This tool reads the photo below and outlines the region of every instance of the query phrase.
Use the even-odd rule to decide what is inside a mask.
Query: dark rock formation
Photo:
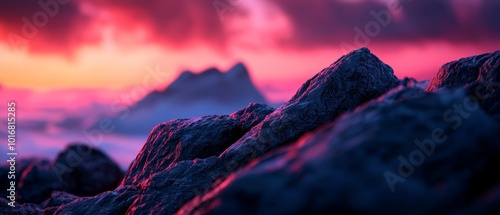
[[[134,186],[139,190],[137,197],[127,210],[127,214],[145,214],[159,212],[172,214],[186,202],[208,189],[216,183],[256,158],[271,150],[285,145],[295,140],[305,133],[311,131],[335,118],[344,112],[348,111],[385,93],[399,83],[391,68],[382,62],[367,49],[360,49],[343,57],[305,83],[291,100],[277,110],[273,110],[266,106],[254,104],[229,116],[209,116],[186,120],[175,120],[159,125],[152,131],[148,140],[134,162],[122,183],[123,186]],[[100,196],[78,200],[82,206],[91,207]],[[57,211],[71,211],[68,207],[76,202],[61,206]]]
[[[407,79],[399,81],[390,68],[364,48],[344,56],[306,82],[291,100],[275,110],[266,105],[253,104],[230,115],[201,117],[168,121],[155,127],[118,188],[90,197],[77,198],[67,193],[52,193],[52,197],[39,205],[25,204],[13,209],[20,213],[49,214],[283,214],[351,214],[412,213],[496,214],[500,213],[500,177],[496,173],[500,164],[500,146],[495,136],[500,130],[500,126],[488,115],[497,116],[498,90],[493,89],[498,78],[498,52],[462,60],[445,65],[431,83]],[[111,170],[96,170],[105,160],[78,168],[77,161],[84,163],[98,161],[100,155],[91,159],[75,159],[71,152],[61,153],[55,164],[32,165],[23,178],[54,168],[63,182],[57,185],[80,195],[91,195],[92,190],[102,189],[90,183]],[[97,175],[86,182],[74,181],[96,171]],[[479,89],[482,97],[470,96]],[[52,184],[44,182],[42,187],[54,188]],[[181,78],[188,80],[193,76],[187,73]],[[217,75],[215,71],[207,71],[207,76]],[[5,206],[0,206],[0,212],[8,211]],[[74,148],[79,154],[86,150]],[[73,171],[65,171],[69,165]]]
[[[64,189],[63,191],[79,196],[92,196],[106,191],[115,189],[122,179],[124,175],[119,166],[101,151],[83,144],[78,144],[76,145],[71,145],[58,155],[54,162],[54,168],[63,183]]]
[[[31,203],[20,204],[16,202],[15,207],[12,207],[7,204],[11,201],[1,198],[0,199],[0,214],[5,215],[15,214],[16,215],[39,215],[43,213],[42,209],[36,205]]]
[[[45,213],[48,214],[54,214],[58,207],[62,205],[67,204],[73,201],[74,200],[79,198],[80,197],[64,192],[59,191],[56,191],[52,192],[51,197],[43,202],[38,206],[41,208],[45,208]]]
[[[56,214],[60,215],[75,214],[93,214],[120,215],[125,213],[132,202],[136,199],[137,195],[137,189],[131,186],[122,186],[114,190],[105,192],[93,197],[84,197],[58,208],[54,213],[54,208],[49,208],[45,209],[44,214],[49,215]],[[157,215],[162,213],[160,211],[156,211]]]
[[[21,175],[25,169],[29,166],[34,163],[49,163],[50,161],[46,159],[36,158],[28,158],[24,159],[21,159],[16,161],[15,177],[15,184],[19,186],[19,180],[21,177]],[[10,170],[10,166],[5,165],[1,165],[3,166],[0,166],[0,192],[1,197],[5,197],[9,195],[7,191],[9,187],[10,179],[8,179],[8,173]],[[4,162],[1,163],[4,164]]]
[[[143,214],[152,213],[152,208],[163,211],[169,214],[173,213],[187,201],[208,188],[218,179],[222,179],[230,173],[247,164],[255,158],[271,150],[293,141],[305,133],[312,130],[333,119],[345,111],[352,110],[357,106],[379,96],[394,87],[399,83],[391,68],[382,62],[365,48],[353,52],[341,58],[309,80],[301,87],[293,98],[268,116],[217,157],[212,157],[205,159],[186,160],[157,173],[141,184],[141,193],[129,210],[129,214]],[[156,152],[150,151],[143,151],[140,153],[147,153],[149,157]],[[180,149],[166,154],[174,154],[179,153]],[[211,128],[215,131],[219,128]],[[147,142],[146,147],[151,142]],[[192,142],[188,144],[198,144]]]
[[[43,162],[33,163],[24,170],[19,184],[18,199],[19,202],[35,203],[37,204],[42,202],[51,196],[52,191],[61,190],[65,190],[62,181],[58,180],[57,175],[52,166],[51,162],[45,161]]]
[[[450,62],[442,66],[437,75],[432,80],[427,89],[430,92],[435,92],[444,88],[465,88],[466,95],[474,102],[478,103],[485,112],[492,116],[496,122],[500,122],[500,50],[492,53],[479,55],[461,59],[456,61]]]
[[[117,165],[104,154],[98,150],[82,144],[71,145],[61,152],[53,162],[46,160],[42,160],[39,162],[31,162],[24,170],[19,180],[18,193],[18,202],[40,203],[50,197],[53,191],[64,191],[79,196],[92,196],[106,191],[115,189],[122,179],[124,175]]]
[[[443,120],[443,115],[457,104],[462,104],[466,97],[460,93],[445,91],[435,94],[424,93],[422,89],[400,87],[380,99],[343,116],[334,122],[305,136],[290,146],[259,159],[243,170],[231,176],[207,194],[196,198],[179,210],[178,214],[330,214],[334,213],[351,214],[382,214],[386,213],[403,214],[410,211],[422,213],[459,212],[463,206],[471,203],[495,187],[500,177],[491,175],[500,164],[500,148],[495,133],[500,131],[490,118],[478,108],[466,110],[470,116],[462,119],[460,124],[454,121]],[[480,214],[491,211],[474,210]]]
[[[274,110],[274,109],[266,105],[252,103],[246,108],[235,113],[230,116],[207,116],[191,119],[187,119],[173,120],[159,125],[154,128],[145,144],[132,164],[122,183],[126,185],[134,184],[138,184],[145,179],[149,179],[152,174],[165,170],[181,161],[197,159],[201,159],[213,156],[218,156],[229,146],[236,141],[247,132],[252,127]]]

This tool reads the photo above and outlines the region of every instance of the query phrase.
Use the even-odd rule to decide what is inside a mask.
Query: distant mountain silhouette
[[[116,117],[112,119],[116,128],[115,132],[130,134],[142,134],[147,135],[151,128],[159,123],[173,119],[184,118],[190,118],[199,116],[217,114],[229,114],[238,109],[244,108],[250,103],[267,103],[262,95],[253,84],[247,69],[242,63],[238,63],[226,72],[222,72],[216,68],[210,68],[198,74],[188,71],[184,72],[164,90],[151,92],[131,107],[128,116],[120,118]]]

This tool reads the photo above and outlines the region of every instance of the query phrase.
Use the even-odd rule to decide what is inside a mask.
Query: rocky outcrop
[[[44,212],[45,215],[50,215],[54,214],[56,215],[79,214],[97,214],[118,215],[125,214],[128,208],[131,204],[137,197],[137,189],[131,186],[120,186],[120,187],[112,191],[105,192],[93,197],[84,197],[71,202],[57,209],[53,208],[46,208]],[[160,213],[157,210],[156,213]]]
[[[357,106],[381,95],[397,85],[399,81],[394,75],[392,69],[382,62],[365,48],[353,52],[341,58],[309,80],[301,87],[293,98],[268,116],[237,141],[228,147],[222,154],[204,159],[186,160],[157,173],[141,184],[141,193],[129,209],[128,214],[144,214],[153,213],[152,208],[163,211],[168,214],[172,214],[187,201],[210,187],[216,180],[220,180],[256,158],[271,150],[290,143],[305,133],[312,130],[333,119],[348,110],[352,110]],[[168,154],[178,154],[183,149],[178,149]],[[143,153],[156,153],[151,151],[142,151],[139,156]],[[198,144],[192,142],[188,144]]]
[[[123,185],[139,184],[144,180],[150,178],[152,174],[158,173],[171,167],[182,161],[207,158],[213,156],[218,156],[229,146],[243,136],[252,127],[274,110],[274,109],[266,105],[252,103],[246,108],[231,115],[217,116],[207,116],[190,119],[173,120],[156,126],[152,131],[145,144],[132,164],[122,183]]]
[[[19,185],[19,179],[20,179],[23,172],[27,167],[34,163],[47,163],[51,162],[47,159],[37,158],[26,158],[24,159],[18,160],[16,161],[15,176],[15,180],[14,180],[16,185]],[[0,187],[1,197],[5,197],[9,195],[9,192],[6,190],[10,188],[9,187],[10,180],[8,176],[10,170],[10,166],[6,165],[1,165],[0,168]]]
[[[447,63],[448,64],[443,65],[436,76],[432,80],[427,89],[430,92],[435,92],[444,88],[464,88],[467,96],[474,102],[478,103],[484,111],[494,117],[496,122],[500,122],[500,51],[496,51],[496,52],[474,56]]]
[[[79,198],[80,197],[65,192],[59,191],[55,191],[51,193],[51,197],[43,202],[38,206],[41,208],[45,208],[45,214],[54,214],[58,207],[62,205],[67,204]]]
[[[43,209],[36,205],[31,203],[20,204],[16,202],[14,207],[9,206],[10,201],[6,199],[2,198],[0,198],[0,214],[5,214],[5,215],[9,214],[24,215],[39,215],[43,213]]]
[[[500,177],[491,175],[500,164],[500,147],[495,137],[499,129],[487,115],[477,108],[464,109],[469,115],[460,122],[443,119],[443,115],[452,110],[454,105],[463,103],[466,97],[460,92],[443,91],[437,94],[426,93],[421,89],[401,86],[375,101],[341,117],[328,125],[304,136],[293,144],[257,160],[250,166],[231,176],[207,194],[197,197],[178,211],[178,214],[319,214],[327,213],[376,214],[388,213],[402,214],[408,211],[419,211],[419,213],[460,212],[464,205],[472,204],[494,188]],[[492,211],[474,210],[480,214]]]
[[[399,80],[395,77],[391,68],[382,62],[367,49],[361,49],[344,56],[309,80],[302,86],[291,100],[276,110],[263,105],[253,104],[242,110],[228,116],[208,116],[191,119],[169,121],[154,128],[147,141],[122,182],[122,186],[129,186],[138,188],[137,197],[127,210],[127,214],[145,214],[159,212],[172,214],[186,202],[207,190],[231,173],[236,171],[254,159],[272,150],[288,144],[294,141],[305,133],[311,131],[362,104],[376,98],[399,84]],[[118,195],[105,194],[82,199],[60,207],[57,212],[70,211],[69,207],[77,202],[83,207],[91,208],[104,195],[116,200]]]
[[[115,189],[123,178],[123,173],[116,163],[115,163],[100,151],[83,144],[72,144],[63,151],[52,161],[41,159],[31,159],[19,161],[21,167],[16,170],[23,173],[16,175],[18,179],[18,190],[17,201],[23,203],[34,203],[39,204],[51,197],[53,191],[64,191],[77,196],[92,196],[106,191]]]
[[[409,78],[400,81],[395,77],[391,68],[382,62],[367,49],[363,48],[344,56],[308,80],[287,103],[276,109],[260,104],[253,104],[230,115],[200,117],[168,121],[155,127],[118,188],[94,196],[79,198],[66,193],[52,193],[52,197],[39,205],[26,204],[18,206],[39,215],[42,208],[44,214],[281,214],[341,214],[422,213],[496,214],[500,212],[500,177],[495,174],[500,163],[500,146],[495,138],[500,126],[495,122],[497,91],[492,90],[498,71],[497,53],[467,59],[445,65],[433,82],[418,82]],[[484,100],[471,96],[473,86],[485,86]],[[478,65],[478,73],[470,75],[471,65]],[[31,169],[56,168],[53,163]],[[65,181],[64,186],[74,188],[79,187]],[[66,154],[66,165],[71,164],[73,160]],[[70,174],[63,176],[70,181],[74,177]]]

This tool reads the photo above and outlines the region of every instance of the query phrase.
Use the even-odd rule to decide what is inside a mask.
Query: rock
[[[496,173],[500,164],[500,146],[495,136],[500,128],[489,115],[495,117],[498,112],[496,83],[498,70],[498,52],[459,60],[445,65],[430,83],[409,78],[399,81],[390,68],[364,48],[344,56],[306,82],[291,100],[275,110],[267,105],[253,104],[230,115],[201,117],[168,121],[155,127],[118,188],[93,196],[80,198],[64,192],[52,192],[52,197],[38,206],[32,204],[16,205],[16,210],[0,205],[0,213],[10,213],[9,209],[24,214],[83,214],[328,214],[333,213],[348,214],[403,214],[408,213],[497,214],[500,210],[500,177]],[[47,171],[51,169],[61,182],[53,185],[44,179],[41,188],[30,188],[44,194],[56,186],[84,195],[103,187],[92,186],[89,182],[102,179],[104,173],[113,172],[112,168],[105,171],[98,168],[109,162],[88,148],[71,147],[52,163],[29,165],[21,182],[27,182],[37,174],[52,177]],[[236,67],[230,76],[244,77],[245,73]],[[84,183],[77,181],[94,172],[98,174]],[[218,71],[207,71],[207,77],[218,75]],[[191,79],[193,74],[185,73],[181,79]]]
[[[256,160],[242,170],[233,174],[210,191],[193,199],[177,212],[177,214],[328,214],[332,213],[351,214],[402,214],[412,211],[419,213],[459,213],[464,206],[472,203],[497,185],[500,178],[495,172],[500,162],[500,146],[495,136],[500,129],[480,108],[463,110],[469,115],[457,121],[444,118],[447,112],[451,111],[453,116],[460,116],[452,107],[457,104],[463,104],[467,97],[460,91],[454,92],[445,90],[436,94],[426,93],[417,87],[400,86],[377,100],[358,108],[355,112],[345,114],[335,121],[304,136],[293,144]]]
[[[57,175],[49,161],[44,161],[37,163],[33,163],[25,169],[23,173],[19,183],[18,190],[19,202],[34,203],[38,204],[49,198],[52,192],[56,190],[65,190],[63,184],[58,180]]]
[[[267,116],[237,141],[231,145],[231,141],[222,145],[229,146],[222,154],[211,153],[212,157],[208,157],[203,159],[183,160],[172,165],[170,157],[182,154],[182,148],[174,151],[165,151],[166,145],[171,144],[170,138],[175,136],[180,132],[185,133],[177,123],[189,124],[193,121],[174,122],[154,129],[144,147],[150,150],[142,150],[137,159],[142,164],[134,167],[148,173],[150,177],[140,183],[140,193],[137,199],[131,206],[126,214],[149,214],[158,211],[168,214],[172,214],[186,202],[228,175],[265,153],[294,141],[302,135],[334,119],[344,112],[351,110],[364,103],[379,96],[398,85],[399,81],[394,75],[392,69],[382,62],[367,49],[363,48],[344,56],[309,80],[301,87],[293,98],[275,111]],[[212,131],[208,132],[199,130],[189,134],[196,137],[206,133],[213,139],[224,139],[213,135],[220,133],[217,127],[207,127]],[[208,140],[198,139],[186,144],[198,145]],[[140,182],[140,175],[132,182]],[[159,157],[164,158],[159,161],[154,161]],[[178,128],[173,130],[164,126]],[[169,168],[157,171],[167,166]],[[159,142],[165,146],[158,146]],[[126,178],[125,185],[129,182]],[[173,144],[177,144],[177,139]]]
[[[124,214],[132,203],[137,197],[138,191],[135,187],[153,181],[175,183],[175,194],[180,195],[182,190],[191,186],[185,186],[182,177],[191,178],[197,177],[198,181],[206,186],[210,185],[212,181],[206,180],[206,175],[202,172],[208,169],[191,170],[188,168],[205,167],[217,167],[213,165],[203,165],[199,162],[206,162],[218,155],[239,138],[252,127],[258,123],[275,109],[266,105],[252,103],[246,108],[229,115],[221,116],[206,116],[193,119],[185,119],[169,121],[154,128],[145,145],[132,164],[124,179],[121,186],[114,191],[101,194],[94,197],[83,198],[58,208],[56,214],[63,214],[71,212],[78,214],[93,214],[97,213],[112,214]],[[171,178],[153,179],[161,172],[167,171],[176,176],[178,180]],[[163,184],[152,184],[163,188],[168,186]],[[108,202],[120,202],[118,207]],[[180,206],[189,199],[176,203]],[[178,201],[173,196],[170,201]],[[191,198],[199,192],[190,194]],[[83,210],[79,208],[92,208],[89,210]],[[197,162],[201,165],[192,165]],[[159,190],[155,192],[165,192]],[[51,212],[47,210],[47,215]]]
[[[115,163],[104,154],[98,150],[82,144],[74,144],[69,146],[63,151],[58,156],[53,162],[44,161],[31,163],[23,172],[19,184],[19,202],[40,203],[49,198],[53,191],[64,191],[79,196],[92,196],[102,192],[115,189],[123,178],[123,174],[117,164]]]
[[[43,211],[41,208],[34,204],[28,203],[22,204],[22,205],[16,202],[14,207],[8,205],[10,201],[3,198],[0,198],[0,214],[5,215],[15,214],[18,215],[39,215],[43,213]]]
[[[44,213],[49,214],[54,214],[58,207],[62,205],[67,204],[74,200],[79,198],[80,197],[65,192],[59,191],[56,191],[52,192],[51,197],[43,202],[39,205],[40,208],[44,208]],[[51,211],[50,212],[50,213],[47,212]]]
[[[125,213],[132,202],[136,198],[137,194],[137,189],[131,186],[122,186],[112,191],[108,191],[93,197],[83,197],[64,205],[60,207],[54,212],[52,208],[49,208],[44,211],[44,214],[49,215],[53,214],[58,215],[75,214],[73,215],[82,214],[94,214],[120,215]],[[160,211],[156,211],[157,213]]]
[[[27,158],[23,159],[17,160],[16,165],[15,174],[15,180],[14,180],[17,187],[19,184],[19,180],[21,177],[22,172],[29,166],[34,163],[41,163],[50,162],[49,160],[40,158]],[[10,166],[6,165],[1,165],[0,168],[0,196],[4,197],[4,198],[9,195],[8,191],[6,190],[9,188],[10,180],[8,176],[10,170]],[[20,158],[15,158],[18,159]]]
[[[496,51],[496,52],[474,56],[450,62],[442,66],[437,75],[432,80],[427,89],[430,92],[435,92],[444,88],[464,88],[469,99],[480,105],[483,110],[494,118],[496,122],[500,122],[500,51]]]
[[[127,185],[133,184],[137,185],[146,179],[149,179],[152,174],[160,172],[181,161],[199,159],[220,155],[226,148],[236,141],[252,127],[274,110],[274,109],[266,105],[252,103],[248,107],[229,116],[207,116],[190,119],[173,120],[156,126],[152,131],[148,139],[129,169],[124,179],[122,184]]]
[[[98,149],[90,147],[84,144],[74,144],[69,146],[56,157],[54,165],[56,172],[65,186],[63,191],[79,196],[92,196],[106,191],[115,189],[120,183],[124,175],[119,166],[106,155]]]

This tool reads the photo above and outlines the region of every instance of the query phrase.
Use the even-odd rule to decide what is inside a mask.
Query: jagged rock
[[[80,197],[65,192],[59,191],[56,191],[52,192],[51,197],[43,202],[39,205],[40,208],[44,208],[44,212],[47,214],[54,214],[57,208],[62,205],[69,203],[74,200],[79,198]],[[47,212],[50,211],[50,213]]]
[[[443,91],[437,94],[425,93],[422,89],[402,86],[379,99],[359,108],[355,112],[345,114],[337,120],[303,137],[293,144],[285,148],[258,159],[241,171],[232,175],[205,195],[198,196],[179,210],[177,214],[329,214],[333,213],[350,214],[382,214],[386,213],[403,214],[409,211],[421,213],[457,213],[465,205],[472,203],[494,187],[500,179],[495,169],[500,165],[500,146],[495,136],[500,130],[494,122],[477,106],[462,110],[468,114],[459,120],[443,117],[449,112],[454,116],[461,116],[461,112],[454,112],[453,106],[467,102],[462,92]],[[492,212],[479,208],[474,208],[474,212],[481,214]],[[498,210],[498,206],[492,206]]]
[[[161,172],[167,169],[174,175],[188,175],[196,171],[184,171],[190,167],[189,163],[204,162],[210,159],[199,159],[218,155],[250,129],[271,113],[274,109],[266,105],[252,103],[246,108],[227,116],[206,116],[188,120],[188,119],[175,120],[164,123],[154,128],[145,145],[131,166],[120,187],[114,191],[104,193],[94,197],[83,198],[69,204],[59,207],[56,214],[63,214],[71,212],[75,214],[92,214],[96,212],[108,214],[124,214],[137,196],[138,191],[135,187],[152,180],[156,173]],[[160,181],[175,183],[178,191],[187,186],[183,185],[182,177],[178,177],[179,181],[164,179]],[[207,181],[202,169],[195,175],[183,177],[190,178],[196,175],[201,183]],[[120,202],[119,207],[108,202]],[[91,208],[91,210],[82,210],[82,208]],[[177,201],[172,196],[171,201]],[[177,204],[184,203],[187,199]],[[46,211],[47,215],[52,211]],[[190,195],[195,196],[198,192]],[[180,172],[175,172],[176,168]],[[196,165],[200,167],[205,165]]]
[[[498,122],[500,122],[500,51],[496,51],[496,52],[474,56],[450,62],[442,66],[437,75],[432,80],[427,89],[430,92],[435,92],[444,88],[465,88],[466,95],[474,102],[478,103],[485,112],[492,116]]]
[[[69,146],[63,151],[58,156],[53,162],[44,161],[31,163],[23,172],[19,183],[19,202],[40,203],[49,198],[53,191],[64,191],[79,196],[92,196],[108,190],[114,190],[123,178],[123,174],[117,165],[104,154],[98,150],[82,144],[75,144]]]
[[[5,215],[15,214],[18,215],[40,215],[44,212],[41,208],[34,204],[28,203],[23,204],[15,203],[15,207],[10,206],[8,205],[10,201],[6,199],[2,198],[0,198],[0,214]]]
[[[82,214],[94,214],[120,215],[125,214],[132,201],[136,199],[137,193],[137,189],[131,186],[122,186],[112,191],[108,191],[93,197],[86,197],[80,198],[67,204],[60,207],[53,213],[53,208],[49,208],[44,211],[44,214],[49,215],[53,214],[58,215],[75,214],[73,215]],[[160,211],[156,211],[156,213],[160,213]]]
[[[221,179],[258,157],[271,150],[287,144],[304,134],[332,120],[344,112],[351,110],[364,103],[379,96],[398,85],[399,81],[394,75],[392,69],[382,62],[367,49],[363,48],[344,56],[306,82],[298,91],[292,99],[269,115],[236,142],[228,147],[222,154],[203,159],[185,160],[156,173],[140,184],[141,191],[137,199],[131,206],[127,214],[148,214],[159,210],[167,214],[172,214],[187,201],[210,187],[216,180]],[[157,129],[150,134],[155,138],[150,138],[144,148],[148,148],[150,144],[157,144],[155,140],[160,140],[177,134],[171,131],[156,135],[160,131],[165,131]],[[173,152],[168,153],[162,150],[154,151],[143,151],[138,155],[139,160],[142,156],[155,158],[155,153],[161,153],[165,157],[170,157]],[[139,169],[157,168],[156,166],[138,166]],[[196,141],[188,143],[197,145]],[[181,153],[182,149],[174,151]],[[147,155],[141,155],[147,152]]]
[[[52,164],[48,161],[45,161],[37,163],[33,163],[25,169],[20,180],[19,186],[19,202],[35,203],[37,204],[42,202],[51,196],[52,191],[65,189],[62,183],[58,179],[56,173],[53,168]]]
[[[132,164],[124,179],[122,184],[126,185],[133,184],[138,184],[145,179],[149,179],[152,174],[157,173],[179,162],[187,160],[200,159],[218,155],[247,132],[252,127],[274,110],[274,109],[266,105],[252,103],[248,107],[237,112],[229,116],[207,116],[190,119],[173,120],[159,125],[154,128],[145,144]]]
[[[26,159],[21,159],[16,161],[15,176],[15,183],[18,187],[21,176],[21,175],[25,169],[29,166],[34,163],[41,163],[50,162],[50,161],[46,159],[36,158],[24,158]],[[0,196],[5,198],[5,197],[9,195],[8,191],[7,190],[9,187],[10,180],[8,176],[10,170],[10,166],[6,165],[3,165],[4,163],[0,166]],[[18,159],[20,158],[15,158]]]

